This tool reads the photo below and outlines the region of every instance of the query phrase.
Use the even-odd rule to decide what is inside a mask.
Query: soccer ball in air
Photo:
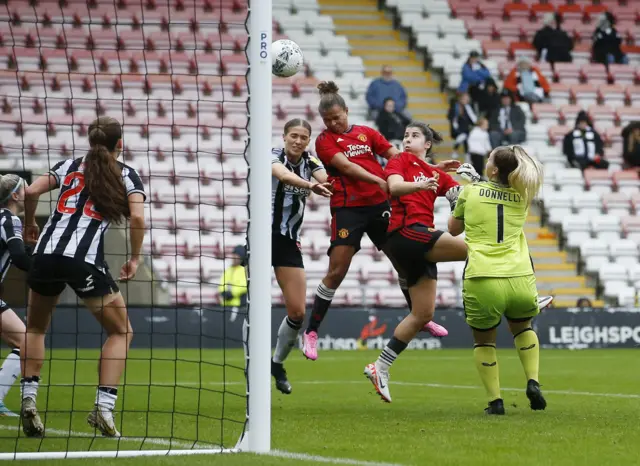
[[[303,66],[303,54],[298,44],[290,40],[283,39],[273,42],[272,47],[272,72],[275,76],[282,77],[291,77],[300,71]]]

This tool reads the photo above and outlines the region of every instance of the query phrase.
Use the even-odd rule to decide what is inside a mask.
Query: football
[[[298,44],[290,40],[283,39],[273,42],[272,47],[272,72],[275,76],[282,77],[291,77],[300,71],[303,66],[303,54]]]

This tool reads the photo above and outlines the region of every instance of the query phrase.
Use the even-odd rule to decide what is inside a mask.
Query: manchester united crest
[[[343,239],[347,238],[349,236],[349,232],[348,230],[343,228],[338,231],[338,236]]]
[[[361,134],[357,137],[362,143],[363,141],[363,143],[367,141],[367,139],[366,135],[362,134]]]

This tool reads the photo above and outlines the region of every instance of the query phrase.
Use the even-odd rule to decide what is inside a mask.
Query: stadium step
[[[534,262],[536,277],[551,277],[555,278],[562,277],[561,280],[564,280],[564,277],[575,277],[576,272],[576,268],[574,264],[564,263],[554,263],[550,264],[546,263],[536,263]]]
[[[526,225],[524,229],[525,229],[525,233],[528,241],[538,239],[556,239],[556,234],[545,227],[536,226],[532,226]]]
[[[567,259],[567,253],[564,251],[542,252],[540,251],[532,251],[530,253],[536,268],[540,265],[545,264],[562,264],[566,263]]]
[[[531,251],[542,251],[551,252],[559,250],[559,246],[557,240],[553,239],[534,239],[527,242]]]
[[[587,278],[583,276],[541,276],[538,274],[536,268],[536,279],[538,283],[538,288],[549,288],[572,289],[581,289],[586,288],[586,284]]]
[[[446,135],[450,132],[446,115],[448,108],[448,98],[440,92],[440,83],[427,71],[415,52],[409,50],[409,44],[393,26],[393,22],[378,9],[378,0],[318,0],[321,14],[330,15],[333,19],[337,34],[346,36],[352,49],[351,54],[362,58],[365,65],[365,75],[369,78],[379,78],[382,65],[390,64],[393,68],[395,77],[401,82],[408,94],[408,109],[414,119],[428,122],[436,129]],[[439,148],[440,154],[450,151],[451,143],[448,141]]]
[[[566,302],[574,306],[577,300],[584,297],[589,299],[590,301],[594,302],[596,298],[595,289],[587,287],[581,288],[568,288],[552,287],[538,283],[538,291],[539,295],[552,295],[555,297],[553,306],[560,307],[560,302]]]

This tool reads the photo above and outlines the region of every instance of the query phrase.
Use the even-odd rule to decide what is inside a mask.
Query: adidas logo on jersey
[[[363,154],[372,153],[371,147],[367,145],[352,144],[348,144],[350,145],[347,145],[347,150],[344,154],[348,157],[351,157],[358,156]]]

